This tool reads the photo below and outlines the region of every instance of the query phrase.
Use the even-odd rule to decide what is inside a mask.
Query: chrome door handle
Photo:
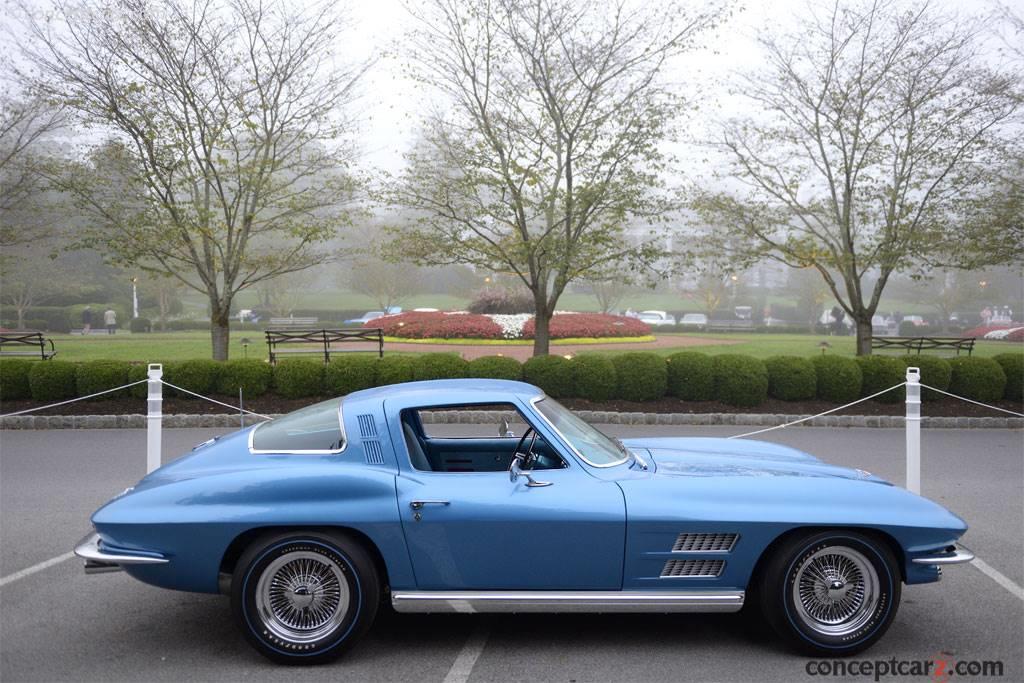
[[[425,505],[435,505],[446,506],[450,505],[450,501],[436,500],[418,500],[410,502],[410,507],[414,510],[418,510],[422,509]]]

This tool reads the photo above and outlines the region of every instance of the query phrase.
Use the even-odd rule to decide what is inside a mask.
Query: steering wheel
[[[513,452],[510,462],[510,469],[517,458],[521,460],[521,467],[524,469],[531,469],[536,459],[533,449],[537,439],[537,433],[532,427],[528,427],[519,440]],[[529,445],[525,453],[521,453],[521,449],[526,439],[532,434]]]

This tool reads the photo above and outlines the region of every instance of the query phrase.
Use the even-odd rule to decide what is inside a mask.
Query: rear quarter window
[[[347,443],[342,424],[340,399],[331,399],[299,410],[257,426],[252,433],[250,448],[253,452],[282,453],[336,453],[342,451]]]

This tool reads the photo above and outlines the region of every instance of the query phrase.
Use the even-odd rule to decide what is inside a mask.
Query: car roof
[[[444,400],[491,401],[506,399],[512,394],[527,400],[543,395],[543,391],[537,387],[523,382],[492,379],[443,379],[437,380],[419,381],[388,385],[353,392],[345,397],[345,401],[364,400],[383,400],[395,397],[408,397],[419,395],[436,400],[442,396]]]

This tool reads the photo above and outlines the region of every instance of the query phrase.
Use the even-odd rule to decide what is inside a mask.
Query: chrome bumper
[[[168,563],[168,559],[156,553],[141,555],[119,552],[110,552],[102,548],[100,536],[94,532],[89,534],[78,543],[74,550],[75,555],[84,560],[84,570],[86,574],[120,571],[123,565],[132,564],[161,564]]]
[[[950,554],[938,555],[934,556],[914,558],[912,562],[916,564],[935,565],[946,565],[966,563],[972,561],[975,557],[974,553],[967,549],[962,547],[954,547]]]

